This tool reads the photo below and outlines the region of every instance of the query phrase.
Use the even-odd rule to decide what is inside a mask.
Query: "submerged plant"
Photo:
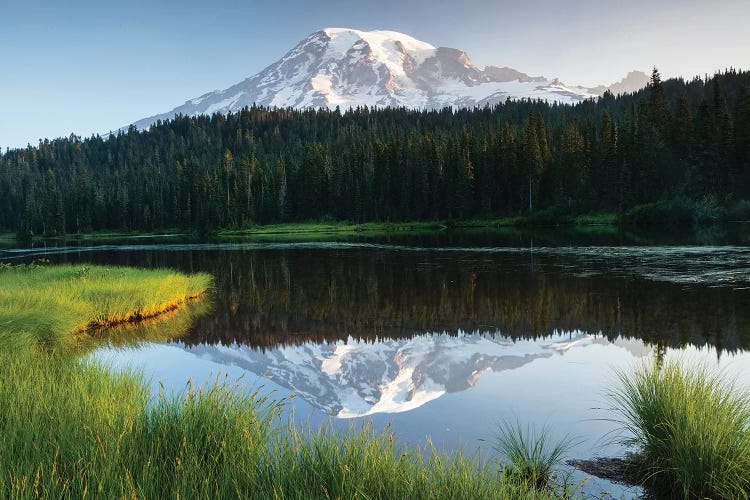
[[[611,395],[623,429],[634,437],[630,440],[639,450],[638,469],[643,481],[668,494],[691,498],[750,498],[750,396],[747,391],[739,390],[732,381],[726,381],[720,373],[703,365],[688,367],[676,361],[668,361],[660,365],[642,366],[633,375],[619,374],[621,387]]]
[[[518,421],[514,424],[501,423],[496,436],[496,451],[506,458],[508,462],[504,473],[512,477],[516,477],[537,490],[544,490],[549,489],[553,482],[557,468],[561,465],[563,457],[575,443],[568,437],[558,441],[553,442],[546,427],[538,431],[530,427],[524,429]]]

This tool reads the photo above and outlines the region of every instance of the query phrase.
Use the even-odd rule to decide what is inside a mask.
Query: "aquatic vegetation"
[[[539,489],[546,489],[553,485],[556,472],[562,462],[563,456],[575,444],[569,437],[556,442],[552,442],[547,427],[537,431],[531,428],[524,429],[519,422],[512,424],[503,421],[499,427],[496,437],[496,451],[506,458],[508,463],[504,474],[517,478]]]
[[[211,284],[211,276],[204,274],[186,275],[170,270],[153,270],[83,265],[67,265],[55,266],[33,265],[7,266],[0,267],[0,346],[32,346],[50,348],[74,347],[81,339],[94,334],[100,330],[124,324],[142,321],[174,310],[205,292]]]
[[[633,437],[632,442],[640,451],[637,464],[642,480],[658,490],[688,498],[750,498],[750,393],[741,390],[718,373],[703,366],[686,366],[676,361],[668,361],[662,365],[643,366],[632,375],[620,374],[621,388],[612,395],[621,425]]]

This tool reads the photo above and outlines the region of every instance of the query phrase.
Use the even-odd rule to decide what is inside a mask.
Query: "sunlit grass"
[[[638,463],[643,479],[661,491],[687,498],[750,498],[750,394],[725,381],[721,374],[702,366],[687,366],[671,360],[662,366],[643,366],[632,375],[620,374],[621,387],[613,396],[621,425],[634,436],[633,443],[639,448],[640,456]]]
[[[169,270],[149,270],[115,267],[71,265],[55,266],[6,266],[0,267],[0,347],[33,345],[56,348],[74,345],[97,329],[148,319],[173,310],[204,293],[210,285],[211,277],[204,274],[186,275]]]

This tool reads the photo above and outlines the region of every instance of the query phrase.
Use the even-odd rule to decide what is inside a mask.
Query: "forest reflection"
[[[605,274],[566,273],[548,259],[538,258],[534,263],[528,255],[462,256],[366,251],[262,251],[201,256],[213,262],[201,262],[199,268],[211,267],[216,277],[215,313],[200,317],[184,339],[190,345],[204,343],[238,344],[261,348],[315,341],[333,341],[353,338],[373,341],[379,338],[406,338],[423,332],[494,331],[512,338],[532,339],[549,336],[558,331],[581,331],[601,334],[610,340],[633,337],[658,346],[709,345],[729,351],[750,347],[750,295],[746,291],[609,276]]]
[[[378,248],[237,248],[229,249],[181,247],[177,250],[156,245],[148,249],[112,249],[54,254],[47,256],[54,262],[77,262],[175,268],[188,272],[210,272],[216,279],[211,313],[198,315],[190,328],[180,330],[180,339],[187,344],[237,344],[261,349],[321,341],[402,339],[425,333],[489,332],[514,339],[548,338],[556,332],[599,334],[608,339],[637,339],[659,347],[714,346],[719,352],[750,349],[750,291],[746,284],[749,254],[741,250],[718,252],[691,250],[680,253],[671,248],[628,251],[570,247],[559,253],[534,252],[520,249],[498,252],[475,250],[442,252],[424,248],[406,251]]]

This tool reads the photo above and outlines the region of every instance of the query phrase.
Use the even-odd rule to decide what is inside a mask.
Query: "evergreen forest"
[[[0,157],[0,229],[26,238],[105,230],[151,231],[168,227],[208,231],[285,221],[341,220],[370,221],[445,220],[529,215],[552,221],[572,214],[615,213],[631,223],[684,225],[750,216],[750,73],[732,69],[703,78],[662,80],[655,68],[649,85],[638,93],[615,96],[610,94],[574,105],[525,100],[509,101],[486,108],[425,110],[359,108],[351,110],[246,108],[232,115],[178,116],[141,131],[132,128],[105,137],[46,139],[22,149],[7,149]]]

